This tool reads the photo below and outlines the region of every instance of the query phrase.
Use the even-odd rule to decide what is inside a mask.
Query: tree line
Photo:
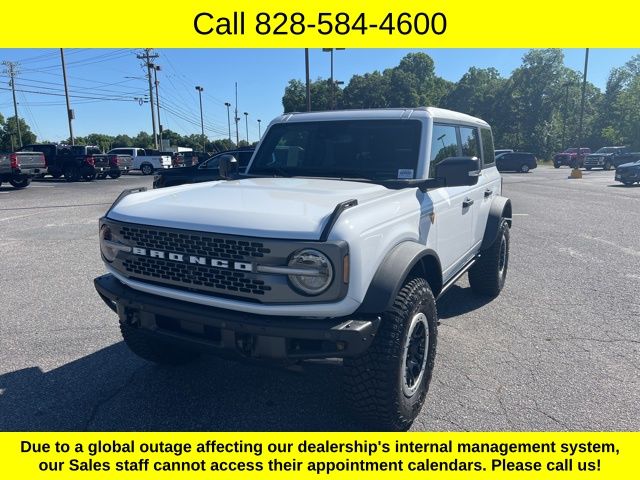
[[[521,151],[529,151],[541,158],[550,158],[553,153],[577,144],[581,95],[582,73],[564,66],[564,53],[558,49],[538,49],[527,52],[523,57],[521,65],[506,79],[494,68],[470,68],[457,83],[436,76],[434,60],[426,53],[412,53],[405,56],[396,67],[353,76],[343,89],[321,78],[311,83],[311,111],[329,110],[333,106],[347,109],[434,106],[458,111],[482,118],[493,126],[496,148],[511,148]],[[627,145],[640,152],[640,55],[636,55],[623,66],[611,70],[604,92],[587,81],[581,145],[593,148],[611,145]],[[282,100],[285,112],[306,111],[306,90],[303,81],[293,79],[286,86]]]

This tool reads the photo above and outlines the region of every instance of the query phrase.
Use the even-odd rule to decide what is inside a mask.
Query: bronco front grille
[[[213,256],[217,258],[240,260],[246,260],[250,258],[260,258],[272,252],[261,242],[226,238],[211,236],[204,236],[192,232],[182,231],[158,231],[157,229],[123,226],[119,229],[123,239],[131,242],[140,247],[179,252],[191,255]]]
[[[346,295],[347,284],[342,281],[341,269],[344,257],[349,251],[345,242],[323,242],[262,238],[214,233],[127,223],[105,219],[101,222],[108,224],[112,235],[111,241],[131,248],[119,251],[114,260],[107,263],[117,273],[131,279],[160,286],[227,298],[262,303],[308,303],[333,301]],[[330,257],[333,266],[336,280],[326,292],[314,297],[305,296],[292,288],[286,274],[258,272],[258,266],[286,267],[292,253],[305,248],[317,248]]]

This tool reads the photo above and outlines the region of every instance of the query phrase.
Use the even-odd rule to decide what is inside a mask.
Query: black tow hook
[[[239,351],[245,356],[250,357],[255,347],[255,336],[248,334],[236,334],[236,345]]]

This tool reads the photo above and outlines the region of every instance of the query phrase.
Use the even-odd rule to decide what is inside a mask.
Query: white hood
[[[295,178],[254,178],[231,181],[211,182],[194,185],[187,185],[128,195],[109,213],[108,218],[118,221],[192,230],[260,237],[318,240],[324,226],[337,204],[346,200],[357,199],[359,203],[391,193],[385,187],[373,184],[334,180]]]

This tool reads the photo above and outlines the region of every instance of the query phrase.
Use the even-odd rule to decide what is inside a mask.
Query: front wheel
[[[25,177],[10,179],[9,182],[13,187],[17,189],[21,189],[27,187],[31,182],[31,178],[25,176]]]
[[[622,181],[622,183],[626,186],[631,186],[635,183],[632,181]]]
[[[153,174],[154,170],[153,166],[149,164],[143,164],[141,167],[141,171],[143,175],[149,175]]]
[[[560,164],[556,163],[554,163],[554,168],[558,169],[560,168]]]
[[[470,286],[475,293],[492,297],[496,297],[500,293],[504,286],[506,279],[509,257],[509,224],[503,219],[498,230],[497,238],[489,248],[481,252],[480,256],[476,262],[469,271],[468,275]]]
[[[606,162],[603,168],[608,171],[609,170],[611,170],[612,166],[611,162]]]
[[[377,430],[403,431],[408,429],[420,412],[427,394],[435,361],[437,338],[437,311],[434,297],[426,280],[422,278],[414,278],[406,281],[396,296],[392,307],[383,313],[380,326],[368,351],[358,358],[345,358],[345,395],[356,415]]]
[[[523,173],[528,173],[529,171],[530,170],[528,165],[524,164],[522,166],[521,164],[520,171]]]

